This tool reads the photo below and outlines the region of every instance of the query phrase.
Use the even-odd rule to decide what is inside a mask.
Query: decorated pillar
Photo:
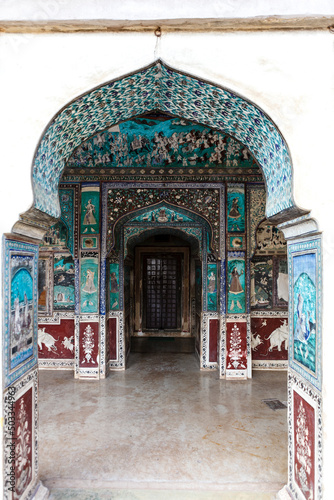
[[[227,281],[226,286],[227,295],[226,300],[226,378],[229,379],[245,379],[251,375],[250,366],[249,337],[249,320],[247,314],[247,288],[246,245],[245,190],[245,184],[227,184],[227,191],[226,216],[226,231],[228,245],[226,269],[226,277]]]
[[[39,498],[47,498],[47,490],[38,481],[38,416],[37,399],[38,395],[37,322],[38,296],[38,245],[34,242],[22,239],[10,234],[3,237],[3,256],[4,260],[3,277],[3,338],[2,351],[3,355],[2,406],[2,415],[3,423],[1,427],[4,446],[3,451],[3,491],[2,498],[7,500],[31,498],[38,490]]]
[[[79,272],[79,303],[76,311],[75,322],[75,378],[99,378],[101,361],[100,354],[100,337],[101,333],[100,324],[100,256],[99,252],[100,244],[100,183],[83,183],[81,189],[80,247]],[[104,333],[104,317],[102,313],[102,332]]]
[[[288,241],[289,301],[289,325],[290,329],[289,342],[288,401],[289,455],[289,471],[288,490],[297,498],[321,498],[322,484],[322,319],[321,315],[322,309],[322,256],[321,235],[293,238],[293,233],[298,234],[298,225],[293,229],[282,225],[287,237],[292,236]]]

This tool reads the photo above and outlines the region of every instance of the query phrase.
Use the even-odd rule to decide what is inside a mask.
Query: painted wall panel
[[[109,338],[109,348],[110,350],[109,355],[109,359],[114,360],[118,359],[117,358],[117,318],[109,318],[108,322]]]
[[[246,322],[228,322],[226,325],[226,369],[234,371],[246,370],[247,366],[247,326]]]
[[[100,201],[100,197],[99,186],[83,186],[81,193],[81,234],[94,234],[99,233],[99,225],[100,217],[99,213]]]
[[[74,320],[70,319],[62,319],[59,324],[48,323],[48,324],[39,323],[38,336],[38,355],[40,359],[69,359],[74,358]]]
[[[228,185],[227,192],[227,231],[235,233],[243,233],[245,230],[245,190],[244,185],[232,184],[234,185]]]
[[[3,328],[4,334],[3,353],[5,372],[5,386],[11,383],[37,363],[37,325],[38,291],[37,283],[38,271],[38,246],[28,243],[4,238],[4,290],[3,315],[4,323]]]
[[[251,320],[251,335],[252,357],[253,360],[263,361],[268,360],[288,360],[288,354],[289,330],[287,318],[273,317],[253,317]]]
[[[119,264],[117,263],[110,263],[110,281],[109,285],[110,299],[110,310],[119,310],[120,306],[120,285],[119,268]]]
[[[38,419],[37,396],[38,372],[37,368],[35,368],[8,387],[4,394],[4,421],[3,425],[4,449],[4,487],[3,498],[6,500],[25,500],[32,497],[36,486],[38,467],[37,430]]]
[[[315,498],[315,410],[308,402],[303,399],[301,395],[294,391],[293,394],[293,405],[294,411],[293,415],[294,435],[294,479],[297,485],[306,499],[311,499]]]
[[[80,284],[80,297],[81,313],[98,313],[98,289],[99,285],[98,268],[98,259],[95,257],[86,257],[81,259]]]
[[[321,388],[321,345],[322,341],[321,324],[321,308],[322,298],[320,293],[322,280],[321,253],[321,241],[318,237],[311,240],[296,243],[288,245],[289,277],[289,296],[290,300],[289,319],[291,332],[289,350],[289,362],[292,367],[318,388]]]
[[[218,360],[218,346],[219,324],[219,320],[217,319],[210,319],[209,322],[209,362],[217,362]]]
[[[99,339],[98,333],[99,331],[99,324],[92,322],[88,323],[84,322],[81,322],[79,327],[80,351],[79,357],[80,355],[79,363],[82,368],[98,367]]]
[[[245,282],[245,267],[244,252],[228,252],[228,267],[227,271],[228,289],[228,306],[227,313],[242,313],[246,312],[246,305]]]
[[[75,306],[75,270],[73,256],[67,253],[56,253],[54,256],[54,278],[53,301],[53,310],[74,310]]]
[[[218,284],[217,275],[217,264],[215,263],[213,264],[211,263],[207,265],[207,311],[217,311],[218,303],[218,291],[217,282]]]

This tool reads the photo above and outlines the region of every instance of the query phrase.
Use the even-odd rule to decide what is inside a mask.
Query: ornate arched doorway
[[[287,145],[278,129],[266,114],[252,103],[230,91],[174,70],[158,61],[150,66],[123,78],[98,87],[70,103],[56,115],[47,128],[36,151],[33,168],[34,205],[14,226],[6,248],[6,259],[12,263],[17,255],[37,258],[38,246],[15,241],[15,234],[25,238],[40,238],[66,212],[69,202],[81,208],[71,220],[66,220],[68,254],[64,257],[61,243],[53,257],[53,263],[57,260],[58,286],[68,277],[74,290],[73,300],[60,291],[57,297],[57,304],[66,302],[66,312],[49,321],[43,318],[41,329],[57,321],[63,327],[65,321],[73,321],[74,345],[67,336],[62,342],[65,348],[74,353],[72,362],[76,377],[104,378],[110,369],[125,367],[127,348],[125,337],[127,304],[117,288],[110,264],[120,265],[123,290],[126,286],[126,262],[110,262],[110,243],[115,235],[115,223],[128,213],[133,217],[138,207],[144,212],[153,204],[151,200],[164,193],[163,203],[176,206],[181,215],[184,207],[199,217],[206,217],[213,235],[204,242],[206,277],[202,279],[203,309],[200,322],[201,347],[200,354],[202,368],[219,368],[220,377],[243,378],[251,377],[249,265],[251,242],[249,213],[253,203],[257,203],[254,213],[261,221],[265,215],[270,223],[280,223],[286,237],[296,237],[295,226],[306,221],[308,234],[317,228],[304,211],[294,205],[292,190],[292,167]],[[106,172],[105,150],[96,163],[75,164],[78,149],[89,145],[91,140],[101,150],[101,133],[119,134],[119,126],[138,119],[153,121],[157,118],[165,123],[177,120],[177,125],[208,128],[224,146],[234,141],[243,147],[239,152],[245,161],[251,158],[250,173],[230,172],[226,178],[219,154],[225,149],[218,149],[212,163],[197,166],[198,155],[175,169],[167,163],[143,166],[139,163],[133,168],[122,163]],[[304,379],[320,388],[320,332],[318,327],[313,363],[305,362],[306,351],[298,355],[299,342],[309,340],[292,337],[298,321],[305,312],[297,307],[290,309],[290,347],[291,365],[299,375],[291,374],[290,397],[290,411],[298,406],[303,410]],[[317,281],[312,301],[319,303],[320,257],[319,237],[312,237],[289,246],[290,302],[294,293],[294,277],[308,270]],[[31,372],[36,381],[37,343],[37,318],[33,330],[33,356],[9,368],[10,354],[5,376],[5,385],[15,384],[19,377]],[[118,293],[118,310],[114,311],[107,293],[113,279],[113,293]],[[304,399],[313,409],[314,422],[319,412],[317,395]],[[111,335],[118,337],[115,360],[109,359]],[[37,390],[28,380],[27,391],[21,390],[17,402],[29,392],[31,401]],[[228,359],[227,339],[240,342]],[[210,361],[210,338],[216,343],[216,361]],[[146,148],[138,136],[131,144],[133,150]],[[290,418],[290,433],[293,438],[298,420]],[[60,187],[66,197],[59,202],[58,187],[61,176],[64,181]],[[212,273],[217,285],[211,292],[209,280]],[[204,216],[208,209],[217,210],[217,215]],[[36,292],[33,309],[37,315]],[[11,326],[5,333],[10,340]],[[118,205],[127,207],[121,214]],[[12,309],[7,301],[9,318]],[[99,163],[99,173],[93,168]],[[116,146],[118,151],[123,147],[120,143]],[[308,321],[316,323],[314,316]],[[161,205],[158,210],[169,208]],[[162,159],[168,161],[162,152]]]

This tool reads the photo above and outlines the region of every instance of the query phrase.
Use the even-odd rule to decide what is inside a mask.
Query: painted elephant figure
[[[281,347],[283,342],[285,342],[285,346],[284,346],[287,351],[288,347],[288,336],[289,338],[288,324],[286,320],[284,320],[283,325],[282,325],[274,330],[266,339],[266,340],[270,340],[270,344],[269,351],[273,351],[272,350],[277,347],[279,352],[280,350],[281,352]]]
[[[38,331],[38,345],[39,349],[42,349],[42,342],[47,347],[48,351],[53,351],[53,352],[57,351],[57,348],[55,344],[56,340],[53,336],[46,332],[45,331],[45,326],[43,329],[39,328]]]

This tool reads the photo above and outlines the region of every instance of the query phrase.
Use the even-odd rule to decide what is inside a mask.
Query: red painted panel
[[[284,318],[263,318],[257,317],[251,319],[252,356],[252,360],[288,360],[288,321]]]
[[[293,469],[295,478],[295,481],[307,499],[311,499],[315,498],[315,490],[314,486],[315,478],[315,417],[314,408],[302,398],[299,394],[294,391],[293,399],[294,403],[294,433],[294,465]]]
[[[108,322],[109,340],[109,349],[110,347],[109,355],[109,359],[112,360],[116,360],[117,358],[117,318],[109,318]]]
[[[209,320],[209,362],[217,362],[218,358],[218,337],[219,323],[218,319],[213,319]]]
[[[226,365],[227,369],[232,370],[243,370],[247,368],[247,324],[244,322],[233,322],[231,323],[227,323],[226,328],[226,350],[227,354],[226,361]]]
[[[27,392],[20,397],[15,403],[15,491],[14,498],[20,499],[24,492],[29,485],[32,479],[33,469],[32,455],[33,431],[32,425],[33,421],[32,413],[33,411],[33,390],[31,387]]]
[[[60,321],[60,324],[38,324],[38,357],[41,359],[70,359],[74,358],[74,320],[70,319],[65,319]]]
[[[79,330],[79,344],[80,342],[79,351],[79,363],[80,367],[98,367],[98,359],[99,348],[98,341],[99,323],[90,322],[88,323],[84,322],[80,323]]]

